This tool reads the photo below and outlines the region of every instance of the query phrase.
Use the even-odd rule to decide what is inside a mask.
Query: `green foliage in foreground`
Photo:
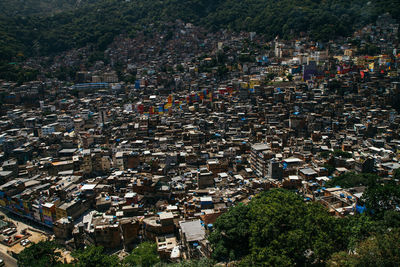
[[[292,192],[281,189],[273,189],[262,193],[250,201],[248,205],[238,205],[219,217],[214,225],[215,229],[209,237],[213,250],[213,259],[221,262],[238,261],[243,266],[326,266],[398,266],[400,250],[400,213],[396,209],[400,204],[400,193],[399,186],[393,182],[383,183],[374,177],[361,198],[368,210],[364,214],[339,218],[329,215],[326,209],[317,203],[305,203],[300,196]],[[166,266],[181,267],[213,266],[214,261],[207,259],[170,264],[160,262],[154,243],[144,242],[134,249],[131,254],[121,261],[115,256],[106,255],[101,247],[91,247],[72,253],[76,260],[73,266]],[[70,266],[61,263],[60,253],[56,252],[57,244],[47,241],[34,244],[23,251],[18,258],[20,266]]]
[[[149,267],[154,265],[160,261],[159,257],[158,257],[156,244],[151,242],[144,242],[134,249],[133,250],[131,254],[124,259],[124,262],[125,266],[138,266]]]
[[[393,182],[388,182],[384,184],[376,184],[367,188],[362,197],[362,201],[365,205],[370,214],[376,218],[380,219],[384,218],[388,218],[388,213],[394,210],[400,206],[400,186]]]
[[[22,251],[18,258],[18,265],[22,267],[40,267],[44,266],[53,267],[101,267],[105,266],[114,267],[127,267],[134,266],[149,267],[153,266],[160,267],[210,267],[214,265],[214,262],[210,259],[205,258],[197,260],[185,261],[177,263],[165,263],[161,262],[156,249],[156,244],[151,242],[144,242],[134,249],[131,254],[121,261],[116,255],[110,255],[106,254],[103,247],[90,246],[82,250],[74,251],[72,254],[75,260],[72,264],[64,264],[60,252],[56,250],[59,246],[52,241],[43,241],[36,244],[33,244]]]
[[[72,256],[76,259],[77,263],[74,265],[78,267],[101,266],[107,266],[114,267],[121,266],[118,257],[114,255],[107,255],[103,253],[103,247],[89,246],[83,250],[77,251],[72,254]]]
[[[329,261],[327,266],[341,266],[345,267],[366,266],[398,266],[400,259],[400,229],[396,228],[385,234],[380,234],[372,236],[359,244],[351,253],[343,252],[335,253]]]
[[[399,180],[400,180],[400,169],[396,169],[394,172],[393,178]]]
[[[213,245],[214,252],[214,257],[219,260],[231,261],[240,259],[249,253],[249,241],[250,231],[249,227],[250,223],[249,212],[249,207],[244,205],[240,205],[230,209],[230,211],[220,216],[214,225],[215,229],[210,236],[209,240]]]
[[[169,263],[171,264],[164,263],[160,263],[155,265],[155,267],[210,267],[214,266],[214,261],[210,259],[206,258],[201,258],[203,259],[195,260],[184,261],[177,263]]]
[[[306,265],[327,260],[333,251],[339,251],[345,248],[347,244],[343,239],[345,230],[340,220],[330,216],[322,206],[313,203],[307,204],[297,195],[288,191],[275,189],[263,193],[251,201],[248,206],[240,206],[233,208],[228,212],[220,217],[215,224],[215,230],[210,237],[210,241],[214,249],[214,256],[217,260],[224,261],[237,260],[245,256],[242,265],[258,265],[281,266]],[[230,244],[237,237],[235,245]],[[228,223],[229,219],[234,221]]]
[[[313,203],[305,203],[297,194],[281,189],[274,189],[262,193],[251,201],[247,206],[241,205],[232,208],[226,213],[220,216],[214,224],[215,228],[209,239],[214,250],[212,255],[217,261],[228,262],[233,260],[240,261],[241,266],[325,266],[329,260],[338,262],[348,260],[349,266],[359,258],[343,251],[357,251],[371,243],[376,236],[384,240],[389,237],[391,228],[396,233],[396,228],[400,226],[400,213],[395,211],[393,206],[387,208],[379,217],[373,216],[369,213],[341,218],[336,218],[328,214],[327,210],[319,204]],[[392,265],[378,265],[381,266],[394,266],[395,260],[398,254],[394,254],[388,258],[386,263],[392,263]],[[385,249],[384,253],[389,254],[396,245]],[[379,192],[385,194],[392,191],[387,189]],[[377,249],[374,253],[382,253]],[[374,266],[361,264],[360,266]],[[377,199],[383,197],[377,195]],[[366,195],[370,194],[367,190]]]
[[[57,266],[61,266],[61,253],[55,250],[59,247],[53,242],[47,241],[43,241],[32,245],[24,249],[18,256],[18,266],[25,267]]]

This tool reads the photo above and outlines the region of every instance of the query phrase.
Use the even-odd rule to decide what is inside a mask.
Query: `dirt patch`
[[[31,231],[28,230],[27,232],[31,235],[27,238],[23,238],[19,240],[27,239],[31,241],[31,243],[37,243],[41,241],[44,241],[48,239],[47,236],[37,232]],[[25,249],[24,245],[23,247],[19,242],[13,246],[9,247],[8,250],[9,251],[15,254],[19,254],[21,251]],[[29,244],[25,247],[28,247],[32,244]],[[4,245],[2,244],[2,246],[6,246]]]
[[[60,252],[63,258],[63,262],[67,264],[69,264],[73,262],[74,260],[75,259],[71,256],[71,252],[63,250],[55,250],[59,252]]]

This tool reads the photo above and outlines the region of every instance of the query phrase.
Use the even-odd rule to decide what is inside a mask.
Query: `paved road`
[[[19,266],[17,264],[17,260],[9,255],[0,251],[0,258],[3,259],[4,262],[6,267],[15,267]]]

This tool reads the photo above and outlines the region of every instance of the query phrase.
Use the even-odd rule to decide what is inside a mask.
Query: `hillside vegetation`
[[[92,3],[96,0],[2,0],[0,3],[0,15],[7,16],[17,16],[40,15],[47,15],[74,9],[87,3]]]
[[[301,33],[307,34],[317,40],[327,40],[339,36],[347,36],[362,25],[372,22],[381,14],[388,12],[397,20],[400,16],[396,0],[385,1],[381,0],[372,1],[318,0],[245,0],[241,1],[233,0],[133,0],[129,1],[111,0],[86,1],[77,6],[76,0],[63,1],[59,0],[30,0],[26,1],[4,0],[0,5],[3,9],[0,16],[0,33],[3,38],[0,41],[0,61],[15,61],[26,56],[39,55],[46,55],[84,46],[90,43],[96,44],[96,49],[105,49],[115,36],[122,33],[133,34],[138,30],[152,26],[163,30],[166,22],[172,22],[178,19],[200,25],[212,30],[224,28],[236,31],[254,31],[264,34],[271,39],[278,35],[282,38],[298,37]],[[10,16],[11,8],[15,8],[16,15]],[[48,11],[44,8],[43,13],[37,14],[42,7],[47,7]],[[26,13],[35,15],[25,16],[18,15]]]

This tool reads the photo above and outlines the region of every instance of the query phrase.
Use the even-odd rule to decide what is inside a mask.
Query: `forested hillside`
[[[0,14],[6,16],[16,16],[39,15],[47,15],[69,10],[76,8],[90,2],[95,2],[95,0],[2,0],[0,3]]]
[[[385,1],[381,0],[372,1],[320,0],[246,0],[242,1],[232,0],[159,0],[152,1],[142,0],[123,1],[119,0],[84,1],[77,7],[49,15],[14,16],[3,15],[12,11],[2,12],[0,18],[0,61],[14,61],[21,57],[35,55],[45,55],[83,46],[89,43],[94,43],[98,49],[103,49],[112,41],[114,36],[121,33],[134,34],[137,30],[152,24],[156,27],[162,28],[165,22],[178,19],[207,27],[212,30],[223,28],[239,31],[254,31],[265,34],[269,38],[273,38],[277,35],[283,38],[295,37],[302,33],[310,35],[317,40],[327,40],[335,37],[348,35],[360,26],[373,21],[382,13],[390,12],[394,18],[399,19],[400,15],[396,0]],[[12,8],[22,9],[15,14],[25,13],[28,8],[35,15],[42,5],[47,7],[51,10],[63,10],[64,6],[71,6],[77,4],[76,0],[65,1],[57,0],[32,0],[26,1],[4,0],[0,7],[6,10]],[[21,4],[24,8],[18,8]]]

